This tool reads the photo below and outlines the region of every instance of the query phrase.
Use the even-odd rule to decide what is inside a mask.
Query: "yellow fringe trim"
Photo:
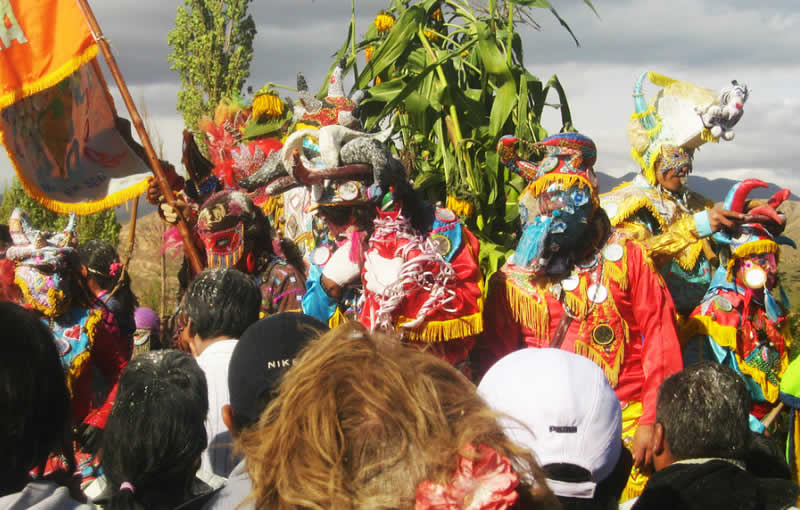
[[[24,189],[28,195],[41,205],[50,210],[60,214],[68,214],[73,212],[79,215],[90,215],[114,207],[139,196],[146,192],[148,188],[148,182],[147,178],[136,184],[107,196],[102,199],[88,202],[72,203],[63,202],[49,198],[45,192],[28,179],[25,173],[21,170],[16,158],[5,142],[5,132],[0,129],[0,144],[4,146],[11,162]]]
[[[780,246],[775,242],[768,239],[762,239],[764,240],[755,241],[746,243],[738,247],[732,254],[727,263],[727,277],[728,281],[732,281],[734,268],[736,261],[742,258],[755,255],[767,253],[772,253],[779,257],[780,253]]]
[[[555,183],[559,183],[564,189],[574,186],[585,186],[590,193],[595,210],[599,205],[599,199],[597,195],[593,190],[591,183],[583,176],[576,174],[553,173],[547,174],[532,182],[527,187],[525,191],[535,197],[547,190],[549,186]]]
[[[655,116],[656,112],[653,105],[651,103],[644,112],[635,112],[631,115],[631,119],[640,120],[646,117],[651,114]]]
[[[664,219],[647,196],[640,196],[634,200],[628,201],[623,199],[617,214],[614,218],[610,218],[613,227],[628,220],[636,214],[640,209],[644,208],[648,210],[656,220],[662,230],[666,229],[667,225]]]
[[[621,260],[617,262],[613,262],[605,261],[603,269],[603,277],[608,284],[608,279],[613,280],[623,292],[628,290],[629,283],[627,275],[627,248],[623,250],[623,256]],[[647,252],[642,248],[641,248],[643,255]]]
[[[738,327],[722,325],[714,321],[710,316],[702,315],[698,315],[689,318],[685,323],[680,332],[680,337],[687,341],[698,335],[705,335],[710,337],[720,346],[731,350],[735,353],[737,346]]]
[[[627,340],[619,346],[613,364],[608,364],[598,352],[585,342],[578,340],[575,343],[575,353],[591,360],[602,369],[612,388],[616,387],[618,383],[619,369],[624,358],[625,345]]]
[[[535,335],[540,338],[549,338],[549,312],[546,301],[542,297],[542,301],[528,294],[514,284],[513,280],[506,280],[506,292],[507,300],[510,306],[513,318],[518,323],[532,330]],[[545,291],[542,287],[541,291]]]
[[[18,89],[10,91],[0,97],[0,110],[22,99],[52,87],[56,85],[72,74],[80,67],[89,62],[97,56],[98,52],[97,44],[93,44],[82,53],[74,57],[63,64],[59,68],[45,76],[29,84],[24,85]]]
[[[68,308],[68,304],[64,300],[64,292],[53,288],[48,289],[47,295],[48,305],[44,306],[33,297],[24,279],[15,276],[14,282],[20,289],[25,301],[47,317],[51,319],[60,315],[67,311],[63,308]],[[62,308],[56,308],[57,303],[61,304]]]
[[[279,201],[282,199],[282,195],[277,196],[269,196],[266,200],[261,207],[265,215],[271,218],[273,222],[277,221],[274,216],[275,213],[279,205]]]
[[[74,358],[68,370],[67,383],[69,393],[72,398],[74,395],[73,384],[79,379],[91,359],[91,351],[92,351],[97,324],[102,320],[102,312],[99,310],[93,310],[90,314],[84,327],[89,343],[86,350]]]
[[[459,339],[480,334],[483,330],[483,315],[480,311],[471,315],[443,321],[431,321],[425,322],[422,328],[405,330],[401,329],[402,325],[414,319],[410,318],[401,317],[398,323],[398,331],[405,332],[405,336],[414,341],[421,341],[430,343],[437,342],[442,342]]]
[[[574,315],[585,316],[588,309],[588,301],[587,290],[588,284],[586,278],[581,278],[579,284],[578,295],[570,292],[564,292],[564,303]]]
[[[702,141],[704,142],[719,143],[719,139],[713,136],[708,128],[704,128],[701,132],[700,136]]]
[[[779,395],[779,387],[768,381],[764,373],[756,368],[749,365],[742,359],[737,351],[738,327],[719,325],[710,316],[692,316],[681,331],[681,338],[687,341],[697,335],[706,335],[721,347],[728,349],[733,353],[740,371],[744,374],[752,378],[755,383],[759,385],[766,399],[771,403],[776,402]],[[784,373],[788,365],[788,356],[783,356],[781,360],[780,374]]]
[[[454,212],[458,215],[462,217],[467,217],[471,216],[474,210],[473,205],[468,201],[459,199],[451,195],[448,195],[446,205],[446,207]]]

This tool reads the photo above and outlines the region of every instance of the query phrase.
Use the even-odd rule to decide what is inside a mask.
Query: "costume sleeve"
[[[665,256],[672,258],[689,246],[701,240],[697,232],[695,224],[695,220],[693,216],[686,216],[666,228],[664,232],[646,239],[644,243],[653,258],[659,259]]]
[[[99,409],[92,412],[89,416],[96,415],[107,417],[113,404],[116,393],[116,389],[121,373],[131,356],[132,352],[132,339],[123,337],[115,320],[111,314],[104,310],[102,318],[95,327],[94,338],[92,349],[92,358],[95,365],[102,373],[105,378],[110,389],[104,403]]]
[[[262,316],[268,316],[275,313],[301,311],[302,307],[301,301],[305,293],[306,279],[294,266],[281,262],[271,264],[261,283],[262,303]]]
[[[322,268],[312,263],[306,283],[305,293],[302,299],[302,309],[303,313],[314,317],[326,323],[327,324],[336,312],[338,306],[338,302],[329,296],[322,286],[321,282],[322,272]]]
[[[524,342],[520,325],[513,318],[508,301],[506,290],[507,281],[502,272],[498,270],[490,279],[488,293],[484,308],[484,330],[473,350],[478,371],[478,378],[482,377],[494,363],[506,355],[521,348]]]
[[[631,298],[634,318],[642,335],[642,362],[644,377],[642,392],[643,413],[640,419],[640,424],[654,424],[657,392],[662,381],[670,375],[682,369],[683,363],[677,332],[675,308],[661,277],[654,269],[640,245],[630,241],[627,246],[628,267]]]

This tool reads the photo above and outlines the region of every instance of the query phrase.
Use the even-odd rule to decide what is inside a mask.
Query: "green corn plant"
[[[502,265],[515,246],[519,225],[517,199],[525,185],[522,179],[500,164],[496,150],[497,141],[505,134],[513,134],[523,140],[538,141],[548,135],[541,123],[543,109],[548,106],[560,109],[563,131],[572,130],[571,116],[565,92],[556,75],[545,83],[523,66],[522,42],[516,27],[522,23],[538,27],[531,14],[534,8],[548,9],[575,39],[568,25],[546,0],[418,0],[391,0],[387,8],[380,12],[361,40],[356,40],[355,7],[352,0],[353,15],[345,40],[336,57],[336,62],[343,59],[355,78],[354,89],[368,90],[368,95],[361,105],[366,130],[376,129],[382,119],[392,115],[395,130],[402,138],[401,157],[408,167],[416,189],[428,199],[453,208],[481,240],[481,264],[487,277]],[[545,102],[554,90],[558,101],[552,104]],[[363,54],[367,64],[359,71],[358,63]],[[325,95],[327,84],[319,93]]]

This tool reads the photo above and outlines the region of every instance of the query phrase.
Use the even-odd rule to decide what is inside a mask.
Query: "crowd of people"
[[[230,108],[204,123],[211,160],[206,160],[189,136],[183,158],[189,178],[169,176],[178,200],[168,203],[155,183],[147,192],[165,222],[186,221],[206,268],[183,264],[177,311],[168,319],[138,305],[128,271],[109,242],[77,239],[74,220],[61,232],[39,231],[22,209],[13,211],[3,243],[0,318],[7,326],[0,338],[0,399],[4,468],[0,481],[0,509],[101,507],[115,510],[188,508],[489,510],[548,508],[602,509],[701,508],[786,509],[798,504],[800,365],[790,364],[789,304],[777,273],[786,217],[777,210],[790,193],[786,189],[767,200],[748,200],[749,191],[765,183],[746,179],[716,205],[686,188],[696,149],[703,143],[729,136],[749,92],[737,82],[700,110],[710,91],[649,72],[637,81],[629,135],[642,173],[633,181],[602,195],[594,171],[598,147],[584,134],[564,132],[537,142],[506,136],[497,142],[499,161],[527,183],[519,198],[519,242],[505,264],[491,276],[483,272],[479,239],[468,229],[465,214],[420,199],[387,133],[365,133],[358,124],[357,103],[338,92],[335,72],[327,99],[299,101],[295,125],[281,140],[224,138],[221,134],[241,132],[253,110]],[[663,89],[649,104],[641,92],[645,77]],[[725,108],[733,101],[736,115],[708,117],[709,106]],[[784,405],[792,409],[788,422],[779,415]]]

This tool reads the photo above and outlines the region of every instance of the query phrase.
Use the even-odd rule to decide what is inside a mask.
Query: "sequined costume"
[[[756,221],[741,225],[735,232],[715,234],[724,250],[722,254],[726,261],[716,272],[710,287],[701,304],[693,311],[682,332],[682,337],[690,339],[684,349],[684,360],[688,364],[704,359],[723,363],[741,374],[747,384],[753,403],[751,414],[758,420],[778,401],[780,381],[789,363],[789,349],[792,339],[787,315],[789,311],[788,298],[779,283],[777,273],[781,244],[795,244],[780,234],[785,226],[786,217],[774,211],[788,195],[788,190],[784,190],[771,199],[768,204],[752,209],[749,214]],[[734,186],[725,202],[726,208],[740,212],[749,191],[756,186],[767,187],[764,182],[748,180]],[[750,423],[757,432],[763,428],[753,418]],[[780,302],[772,297],[773,291],[781,296]]]
[[[700,302],[711,281],[716,258],[714,245],[708,240],[712,233],[707,211],[714,204],[702,196],[687,189],[684,183],[679,191],[672,192],[662,187],[657,174],[672,170],[691,169],[694,151],[704,143],[733,139],[732,128],[742,115],[742,103],[732,106],[736,114],[726,121],[711,114],[728,102],[730,93],[725,90],[718,96],[714,91],[647,71],[639,77],[634,89],[634,111],[627,131],[632,145],[632,154],[642,173],[631,182],[625,183],[600,197],[601,206],[605,209],[612,225],[640,241],[646,246],[665,281],[679,313],[686,315]],[[663,89],[648,104],[642,91],[645,78]]]
[[[658,386],[666,377],[683,368],[676,327],[674,307],[662,279],[653,267],[646,250],[638,241],[611,228],[603,210],[597,206],[597,187],[593,169],[596,153],[594,143],[585,136],[571,133],[549,137],[536,145],[546,155],[539,164],[519,159],[513,151],[514,137],[504,137],[497,148],[503,162],[530,181],[519,198],[523,232],[513,257],[490,279],[485,314],[485,332],[479,344],[481,370],[485,371],[496,361],[512,351],[527,347],[557,347],[589,358],[601,367],[623,406],[625,426],[622,435],[630,448],[639,425],[653,425]],[[643,488],[646,478],[633,472],[624,500],[634,496]]]

